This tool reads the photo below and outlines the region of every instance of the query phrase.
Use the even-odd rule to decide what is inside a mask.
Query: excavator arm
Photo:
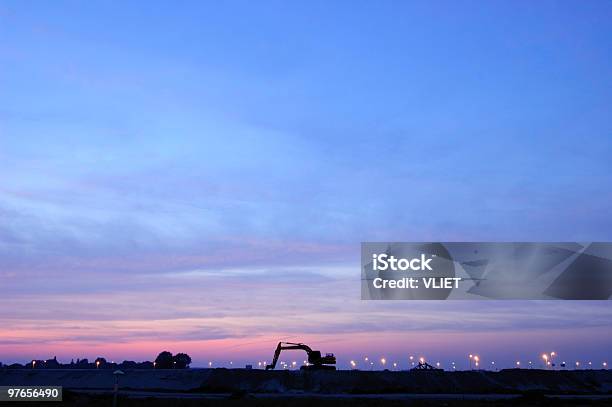
[[[310,359],[311,352],[312,354],[312,349],[305,344],[297,343],[283,342],[279,342],[276,348],[273,359],[271,364],[266,366],[266,370],[271,370],[275,368],[279,357],[282,350],[305,350]]]

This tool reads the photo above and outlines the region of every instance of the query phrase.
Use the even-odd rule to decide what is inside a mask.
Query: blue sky
[[[1,342],[12,347],[0,359],[26,358],[32,343],[44,342],[41,352],[61,351],[67,342],[87,353],[98,345],[92,332],[78,336],[71,320],[86,328],[104,322],[115,334],[105,340],[138,344],[152,334],[163,343],[187,341],[204,330],[218,338],[237,341],[273,330],[264,343],[283,333],[273,322],[281,312],[296,337],[322,334],[314,328],[325,314],[324,333],[368,337],[370,320],[393,321],[414,304],[360,304],[358,256],[359,241],[479,240],[584,241],[612,239],[612,166],[612,46],[612,6],[607,2],[356,2],[129,2],[4,2],[0,3],[0,273],[5,294],[0,300]],[[472,317],[486,305],[418,304],[429,330],[469,335],[454,325],[458,313],[486,336],[500,328],[493,322],[504,316],[517,338],[531,328],[527,320],[558,334],[584,326],[582,341],[603,329],[604,339],[612,334],[612,308],[606,303],[494,303],[482,319]],[[389,334],[389,343],[412,336],[409,320]],[[254,327],[235,315],[248,306],[262,319]],[[167,289],[173,294],[152,308],[148,294]],[[593,357],[604,358],[608,351],[605,341],[593,344]],[[63,327],[57,335],[34,329],[42,323]],[[215,356],[194,345],[189,350],[204,360]],[[118,328],[136,321],[141,325],[136,334]],[[330,300],[324,287],[338,287],[338,298]],[[168,324],[176,326],[176,336],[160,334]],[[201,288],[219,300],[196,296]],[[262,296],[239,300],[257,288]],[[271,301],[265,291],[277,293]],[[292,302],[291,311],[279,311]]]

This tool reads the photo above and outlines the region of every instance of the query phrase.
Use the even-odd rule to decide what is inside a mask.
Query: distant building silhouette
[[[179,353],[173,356],[171,352],[163,351],[156,357],[155,362],[147,361],[140,362],[125,360],[119,364],[112,362],[108,362],[104,357],[97,357],[91,364],[87,358],[81,359],[71,359],[70,364],[62,364],[58,361],[56,356],[50,359],[44,360],[34,360],[24,365],[17,363],[7,365],[0,362],[0,369],[104,369],[113,370],[120,369],[124,370],[137,369],[183,369],[188,368],[192,361],[191,357],[185,353]]]

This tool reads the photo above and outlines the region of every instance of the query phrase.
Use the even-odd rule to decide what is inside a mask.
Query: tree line
[[[188,369],[192,361],[191,357],[185,353],[178,353],[175,355],[168,351],[161,351],[153,362],[149,361],[138,362],[126,360],[120,363],[110,362],[105,357],[99,357],[91,362],[86,358],[73,360],[69,363],[60,363],[55,356],[54,358],[45,360],[32,360],[31,362],[24,364],[15,363],[7,365],[0,362],[0,368],[9,369],[108,369]]]

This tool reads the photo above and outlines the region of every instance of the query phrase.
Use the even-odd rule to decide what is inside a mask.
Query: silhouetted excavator
[[[274,369],[278,360],[280,354],[282,350],[303,350],[307,353],[308,359],[307,365],[301,366],[300,370],[336,370],[336,366],[329,366],[336,364],[336,358],[331,352],[322,357],[320,351],[313,350],[308,346],[301,343],[279,342],[275,351],[272,364],[266,366],[266,370]]]

